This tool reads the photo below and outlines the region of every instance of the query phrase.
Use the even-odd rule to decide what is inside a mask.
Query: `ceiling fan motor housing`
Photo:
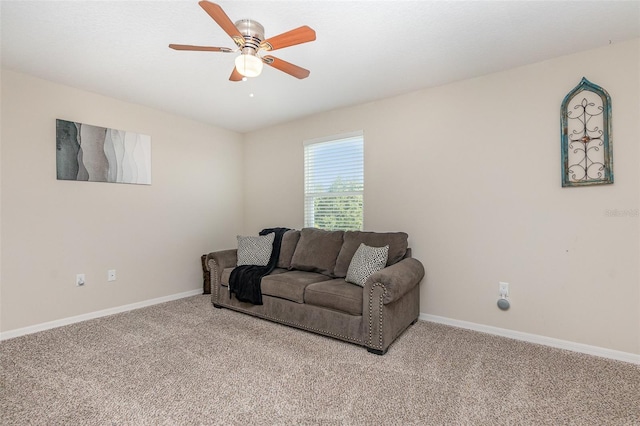
[[[242,54],[257,55],[260,45],[265,38],[264,35],[264,27],[258,22],[254,20],[244,19],[235,22],[236,27],[244,37],[245,41],[244,45],[242,48]]]

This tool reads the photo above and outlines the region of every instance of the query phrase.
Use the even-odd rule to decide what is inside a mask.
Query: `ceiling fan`
[[[315,31],[306,25],[267,39],[264,36],[264,27],[256,21],[248,19],[242,19],[233,23],[219,5],[208,1],[200,1],[199,4],[220,27],[231,37],[237,46],[237,50],[224,47],[200,46],[176,44],[169,44],[170,48],[177,50],[206,51],[228,53],[241,51],[240,55],[236,57],[234,69],[229,79],[231,81],[240,81],[247,77],[254,77],[260,75],[264,63],[268,65],[302,80],[310,75],[310,71],[270,55],[262,55],[262,53],[316,40]]]

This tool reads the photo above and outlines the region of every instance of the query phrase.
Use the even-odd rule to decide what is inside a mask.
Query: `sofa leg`
[[[374,354],[379,355],[383,355],[387,353],[388,348],[383,350],[375,349],[367,347],[367,351]]]
[[[224,307],[215,303],[213,303],[213,306],[218,309],[222,309]]]
[[[413,325],[417,323],[418,319],[417,317],[416,319],[411,322],[411,325]]]

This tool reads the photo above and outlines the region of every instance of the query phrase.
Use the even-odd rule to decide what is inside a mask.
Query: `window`
[[[329,138],[305,141],[304,146],[305,190],[305,198],[304,219],[305,227],[313,227],[329,230],[362,230],[363,224],[364,159],[364,147],[363,132],[356,133]]]

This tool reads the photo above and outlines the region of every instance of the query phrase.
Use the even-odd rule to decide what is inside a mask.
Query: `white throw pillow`
[[[346,281],[352,283],[362,286],[364,285],[369,276],[385,267],[387,262],[389,246],[387,245],[383,247],[371,247],[361,243],[354,255],[349,266],[346,277]]]
[[[273,247],[275,233],[270,233],[264,236],[237,236],[238,247],[237,254],[237,266],[246,265],[266,266],[270,259]]]

